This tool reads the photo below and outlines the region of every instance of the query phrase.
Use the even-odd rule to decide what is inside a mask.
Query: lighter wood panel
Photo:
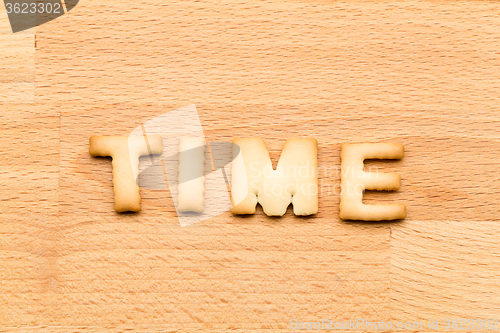
[[[500,285],[499,273],[500,267],[500,249],[498,242],[499,224],[494,222],[484,222],[436,220],[432,221],[417,221],[393,228],[391,240],[392,251],[391,256],[391,313],[393,318],[401,321],[410,320],[440,320],[440,330],[445,330],[445,319],[497,319],[500,308],[500,296],[498,292]]]
[[[0,103],[34,103],[35,75],[35,43],[33,34],[21,34],[17,35],[0,33],[0,70]]]
[[[41,100],[58,102],[111,103],[134,101],[146,103],[171,102],[192,103],[222,101],[248,101],[268,105],[271,101],[294,106],[320,102],[324,105],[391,106],[399,109],[416,108],[433,112],[449,109],[495,111],[500,89],[497,78],[499,41],[496,27],[500,24],[496,2],[422,2],[416,1],[394,2],[302,2],[298,1],[258,2],[251,4],[222,1],[197,2],[173,1],[167,3],[123,1],[104,4],[100,1],[88,0],[81,2],[74,12],[45,25],[45,29],[65,31],[46,35],[38,42],[37,71],[45,76],[39,85]]]
[[[54,107],[48,108],[27,104],[0,104],[0,128],[2,135],[0,139],[0,153],[2,157],[0,161],[0,211],[4,214],[37,214],[57,216],[59,176],[59,109]]]
[[[0,4],[0,103],[34,103],[35,95],[35,29],[31,29],[15,34],[13,34],[4,4],[2,1]]]

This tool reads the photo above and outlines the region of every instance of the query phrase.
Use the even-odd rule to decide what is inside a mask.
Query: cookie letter
[[[89,153],[93,156],[112,156],[113,185],[114,193],[115,211],[120,212],[131,211],[136,212],[141,210],[139,186],[137,184],[139,161],[140,156],[152,154],[159,154],[163,151],[161,135],[150,135],[146,136],[90,136],[90,142]]]
[[[267,149],[263,140],[259,138],[235,138],[233,142],[232,185],[233,208],[230,210],[235,214],[254,214],[257,202],[261,204],[266,215],[271,216],[280,216],[284,215],[289,204],[293,203],[293,210],[295,215],[309,215],[316,214],[318,210],[317,146],[317,140],[310,138],[302,138],[288,139],[282,151],[276,170],[273,170],[272,165]]]
[[[204,138],[188,138],[182,137],[179,142],[179,166],[177,210],[181,212],[193,212],[202,213],[204,209],[204,185],[205,179],[204,175],[205,149],[205,142]]]
[[[386,143],[364,143],[362,144],[343,144],[341,150],[341,177],[340,218],[348,220],[359,220],[372,221],[402,219],[406,218],[406,208],[404,204],[392,204],[366,205],[362,203],[363,190],[399,190],[402,179],[398,173],[364,172],[363,160],[367,159],[399,159],[403,157],[404,153],[404,147],[402,144]]]

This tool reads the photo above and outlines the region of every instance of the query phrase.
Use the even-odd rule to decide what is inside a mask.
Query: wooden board
[[[0,16],[0,130],[0,331],[34,332],[171,331],[237,332],[292,331],[291,319],[301,322],[329,319],[335,322],[361,319],[374,322],[423,323],[409,330],[428,331],[428,320],[439,321],[439,331],[446,331],[446,319],[500,319],[499,181],[500,121],[500,3],[485,1],[376,1],[186,1],[154,2],[82,0],[72,12],[31,31],[14,35],[8,32],[7,16]],[[126,135],[149,119],[191,103],[196,105],[207,141],[231,141],[233,137],[264,137],[274,164],[287,137],[315,137],[319,143],[320,206],[318,215],[308,218],[294,217],[290,208],[283,218],[267,218],[260,209],[253,217],[233,217],[229,212],[189,227],[180,228],[169,190],[141,190],[143,209],[138,215],[114,213],[110,161],[88,156],[88,138],[93,134]],[[342,142],[402,142],[405,146],[404,160],[367,163],[381,171],[395,171],[402,175],[402,189],[394,193],[366,193],[365,202],[401,202],[407,205],[408,219],[391,223],[362,223],[341,221],[338,216],[339,153]],[[378,331],[361,326],[358,331]]]
[[[0,99],[0,103],[34,103],[35,74],[35,39],[34,28],[17,34],[12,34],[7,15],[3,1],[0,5]]]

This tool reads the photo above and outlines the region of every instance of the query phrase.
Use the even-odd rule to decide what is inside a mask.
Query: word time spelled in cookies
[[[291,203],[294,214],[300,216],[315,215],[318,211],[318,187],[317,140],[312,138],[292,138],[287,140],[281,154],[276,169],[273,169],[269,154],[264,141],[260,138],[235,138],[232,145],[231,180],[231,211],[234,215],[255,214],[257,204],[261,205],[265,214],[269,216],[283,216]],[[402,203],[365,205],[362,201],[364,190],[399,190],[401,183],[401,177],[398,173],[364,172],[364,159],[402,159],[404,154],[403,144],[389,143],[359,143],[357,144],[343,144],[341,148],[341,186],[339,215],[341,219],[372,221],[404,219],[406,215],[406,207]],[[112,161],[115,208],[117,212],[131,211],[136,212],[140,210],[140,196],[138,182],[138,168],[140,156],[163,153],[161,135],[148,135],[127,137],[107,136],[91,136],[89,151],[92,156],[112,156]],[[194,138],[184,137],[179,139],[179,149],[177,211],[199,214],[204,212],[205,173],[205,161],[206,143],[204,138]]]

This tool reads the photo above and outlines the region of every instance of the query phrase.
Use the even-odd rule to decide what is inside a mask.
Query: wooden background
[[[492,1],[279,1],[109,1],[83,0],[71,13],[32,30],[12,35],[2,3],[0,14],[0,331],[34,332],[171,331],[242,332],[289,331],[291,319],[302,321],[363,319],[372,321],[423,322],[453,318],[500,319],[499,169],[500,91],[500,2]],[[229,141],[236,136],[265,138],[275,164],[286,138],[299,136],[316,137],[319,143],[320,213],[310,218],[294,217],[290,208],[284,218],[268,218],[261,212],[246,218],[226,214],[183,229],[178,224],[169,190],[142,190],[143,211],[137,215],[114,213],[110,161],[88,156],[88,137],[93,134],[125,135],[148,119],[189,104],[196,104],[207,141]],[[391,223],[342,222],[338,217],[339,151],[342,142],[403,142],[406,152],[402,161],[369,163],[383,171],[398,171],[402,176],[402,189],[395,193],[367,193],[365,202],[401,202],[407,205],[408,219]]]

